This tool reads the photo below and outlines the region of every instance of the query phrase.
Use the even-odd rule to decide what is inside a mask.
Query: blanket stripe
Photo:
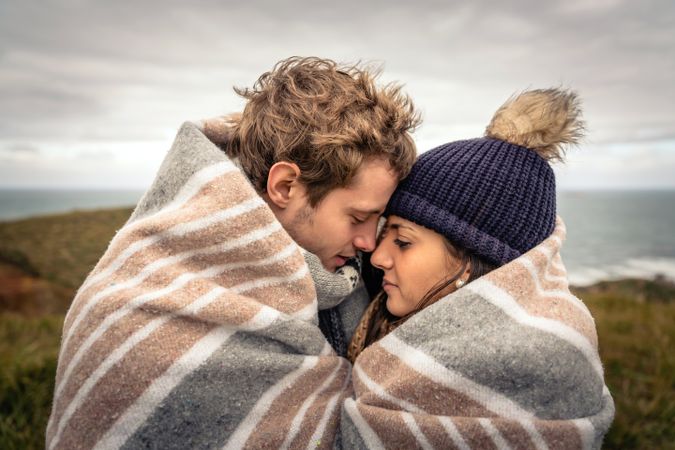
[[[97,448],[116,448],[124,444],[140,425],[145,422],[151,413],[186,376],[195,368],[199,366],[229,339],[235,330],[227,327],[216,327],[199,341],[187,352],[150,385],[112,426],[97,444]],[[250,322],[246,324],[246,328],[254,329],[266,327],[280,316],[277,312],[268,308],[263,308]],[[221,291],[217,287],[214,291]]]
[[[152,277],[164,277],[173,272],[181,275],[185,264],[189,264],[192,258],[198,263],[207,255],[218,255],[222,257],[223,253],[239,249],[245,250],[247,245],[260,244],[260,240],[272,237],[271,233],[281,230],[280,225],[275,222],[271,222],[264,228],[253,231],[225,244],[214,244],[203,247],[201,242],[196,242],[197,247],[179,253],[171,252],[167,249],[162,249],[158,252],[151,249],[145,254],[139,256],[139,261],[132,261],[128,267],[121,267],[123,273],[117,275],[113,272],[106,283],[106,287],[102,287],[90,298],[86,297],[87,291],[76,297],[73,305],[84,304],[70,326],[66,325],[69,335],[71,329],[76,330],[79,323],[87,317],[87,313],[99,302],[112,294],[128,289],[137,288],[144,290],[143,282],[161,286],[165,284],[165,280],[156,280]],[[64,347],[68,345],[68,336],[66,334],[64,343]],[[128,274],[131,271],[135,272],[135,276],[129,278]],[[231,256],[237,256],[233,251]]]
[[[309,429],[301,426],[305,421],[307,414],[311,417],[319,414],[323,414],[323,408],[312,408],[314,405],[319,394],[326,391],[337,380],[338,386],[342,384],[341,380],[347,378],[344,375],[345,368],[347,371],[346,362],[339,366],[335,367],[330,374],[312,393],[302,404],[297,413],[294,417],[289,427],[289,432],[286,436],[284,441],[279,449],[287,449],[291,447],[291,444],[295,442],[296,446],[299,446],[299,442],[303,441],[309,444],[308,440],[312,437],[308,435]]]
[[[584,356],[601,379],[603,375],[603,371],[597,349],[590,343],[588,338],[563,321],[531,314],[519,305],[511,295],[486,279],[478,280],[466,289],[480,296],[499,308],[507,315],[517,322],[523,325],[545,331],[554,335],[577,348]],[[554,311],[549,308],[549,312]]]
[[[165,280],[163,276],[157,280],[153,279],[150,286],[169,284],[162,288],[136,296],[130,300],[123,295],[114,302],[108,302],[100,307],[102,320],[94,330],[88,333],[83,330],[88,336],[85,341],[81,343],[71,360],[64,350],[67,344],[65,339],[62,348],[62,361],[67,365],[65,370],[64,379],[68,379],[69,374],[92,344],[100,339],[110,327],[130,313],[152,302],[155,309],[159,308],[154,301],[169,295],[174,302],[178,299],[190,299],[191,294],[197,289],[193,280],[199,281],[203,278],[212,278],[228,270],[239,268],[240,264],[229,263],[218,266],[212,266],[197,273],[188,272],[180,274],[171,281]],[[300,266],[297,272],[287,279],[282,278],[255,280],[257,284],[266,282],[268,287],[272,287],[277,282],[294,281],[297,277],[306,275],[306,267],[297,261]],[[269,265],[289,254],[287,247],[271,257],[259,261],[255,264],[248,264],[250,268],[256,265]],[[234,292],[244,292],[250,288],[249,282],[244,281],[239,285],[231,286],[230,289]],[[63,386],[58,384],[55,395],[59,395]],[[96,325],[97,321],[90,321],[87,325],[92,328]],[[219,277],[217,280],[221,286],[226,281]],[[229,273],[229,278],[243,278]],[[288,266],[279,264],[279,268],[286,270]],[[139,292],[138,288],[128,292]]]
[[[469,450],[470,448],[468,444],[461,434],[458,429],[454,423],[449,417],[445,416],[435,416],[434,418],[439,421],[443,429],[450,439],[449,441],[443,439],[444,444],[449,448],[455,448],[461,450]],[[437,427],[433,427],[433,430],[437,430]],[[427,433],[431,433],[428,430]]]
[[[603,372],[597,349],[597,335],[593,319],[585,305],[570,293],[559,252],[565,235],[564,223],[559,219],[553,235],[531,251],[430,306],[363,351],[356,360],[353,371],[354,400],[345,401],[342,418],[342,440],[345,448],[395,448],[522,449],[599,448],[614,415],[613,401],[604,383]]]
[[[187,198],[178,205],[168,205],[168,211],[162,210],[152,216],[128,224],[125,228],[124,233],[119,233],[112,241],[107,251],[79,290],[76,298],[81,295],[94,284],[103,280],[107,282],[106,278],[117,270],[131,256],[146,246],[161,240],[163,231],[173,226],[180,225],[189,221],[201,221],[201,208],[187,208],[179,209],[180,206],[185,206]],[[78,305],[74,304],[66,317],[66,325],[69,326],[74,314],[79,313]],[[194,183],[211,181],[206,176],[207,181],[202,180],[204,172],[210,172],[208,167],[196,175],[190,180]],[[231,172],[235,167],[229,162],[226,166],[219,168],[226,173]],[[198,199],[208,200],[207,192],[198,192]],[[182,192],[178,195],[186,196],[189,194]],[[185,191],[192,191],[188,187]]]
[[[318,328],[316,291],[303,255],[241,171],[192,124],[185,124],[153,185],[140,204],[154,205],[151,211],[136,210],[130,221],[116,234],[105,254],[79,290],[67,315],[59,358],[52,411],[47,430],[46,448],[194,448],[198,447],[257,448],[267,446],[330,448],[337,430],[340,402],[348,392],[349,364],[335,355]],[[167,189],[167,180],[186,179],[182,170],[192,173],[182,187]],[[198,151],[201,168],[195,171],[188,153]],[[170,191],[173,198],[161,198]]]

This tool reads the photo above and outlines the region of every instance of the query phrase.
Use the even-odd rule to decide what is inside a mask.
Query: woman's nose
[[[377,268],[382,270],[386,270],[391,269],[392,265],[392,259],[389,253],[386,248],[386,244],[384,240],[378,244],[371,256],[371,264]]]

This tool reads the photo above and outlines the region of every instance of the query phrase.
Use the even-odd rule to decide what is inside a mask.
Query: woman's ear
[[[266,190],[267,195],[271,201],[279,208],[284,209],[288,206],[294,196],[298,193],[300,170],[296,164],[285,161],[281,161],[274,164],[269,170],[268,175]]]
[[[466,261],[466,266],[464,269],[462,273],[457,276],[455,283],[455,288],[458,289],[464,286],[468,282],[471,275],[471,265],[470,261]]]
[[[471,262],[469,261],[467,261],[466,267],[464,271],[460,277],[460,279],[464,281],[464,283],[467,283],[471,275]]]

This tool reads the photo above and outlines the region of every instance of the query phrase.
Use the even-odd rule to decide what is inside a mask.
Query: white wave
[[[569,281],[571,285],[580,287],[594,284],[601,281],[610,281],[628,278],[647,279],[653,279],[659,275],[675,282],[675,258],[631,258],[616,264],[593,267],[583,266],[579,267],[569,266],[568,271]]]

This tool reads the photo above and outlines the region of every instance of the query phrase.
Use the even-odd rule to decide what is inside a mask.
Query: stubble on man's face
[[[392,171],[388,161],[384,160],[372,160],[364,163],[350,185],[330,191],[315,207],[311,207],[306,196],[301,198],[302,203],[295,205],[289,219],[286,229],[288,233],[301,247],[317,256],[324,267],[331,272],[361,251],[373,251],[375,244],[375,234],[379,217],[396,186],[398,179],[397,174]]]
[[[309,204],[305,204],[295,215],[287,227],[287,232],[296,243],[309,252],[315,253],[316,249],[313,248],[311,236],[307,235],[314,225],[314,219],[315,211]]]
[[[318,257],[325,269],[332,272],[337,269],[332,262],[333,253],[338,252],[337,248],[333,249],[332,246],[335,246],[334,238],[341,236],[335,230],[325,226],[325,210],[319,213],[318,209],[311,207],[308,203],[299,209],[291,221],[287,231],[299,246]],[[318,214],[323,214],[320,218]]]

